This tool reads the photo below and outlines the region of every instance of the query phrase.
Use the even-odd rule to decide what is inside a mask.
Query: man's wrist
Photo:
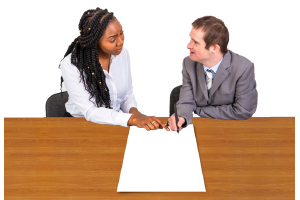
[[[187,120],[183,117],[182,117],[185,121],[183,125],[182,123],[182,128],[185,128],[187,125]],[[175,113],[171,115],[172,117],[174,115],[175,118]],[[170,125],[168,124],[169,122],[168,120],[167,125],[168,126]],[[182,116],[177,116],[180,117]]]
[[[183,125],[182,123],[182,128],[185,128],[187,126],[187,122],[185,118],[184,119],[185,121]]]

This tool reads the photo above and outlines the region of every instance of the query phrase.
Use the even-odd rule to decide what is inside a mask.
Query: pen
[[[178,120],[177,110],[176,103],[174,105],[175,116],[177,129],[177,133],[179,134]]]

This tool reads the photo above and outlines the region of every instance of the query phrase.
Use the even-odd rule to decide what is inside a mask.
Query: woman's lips
[[[121,52],[122,50],[122,48],[116,50],[117,52]]]

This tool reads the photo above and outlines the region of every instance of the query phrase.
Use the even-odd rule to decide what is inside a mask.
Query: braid
[[[64,56],[65,57],[71,53],[71,63],[77,67],[80,73],[80,78],[83,83],[85,88],[90,94],[89,100],[92,101],[93,98],[97,107],[101,107],[103,105],[107,108],[111,109],[110,105],[111,103],[109,91],[108,87],[105,80],[106,76],[105,75],[101,63],[100,65],[97,49],[97,44],[104,32],[106,28],[110,21],[114,18],[113,13],[109,13],[107,9],[103,10],[99,8],[95,8],[84,12],[80,20],[78,27],[80,31],[80,36],[75,39],[68,48],[68,49]],[[63,80],[61,76],[61,87]]]

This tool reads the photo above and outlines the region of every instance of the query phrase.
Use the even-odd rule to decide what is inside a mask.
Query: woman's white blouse
[[[101,124],[106,124],[119,125],[127,127],[127,123],[132,114],[128,113],[131,107],[137,107],[137,104],[133,94],[133,89],[131,75],[129,53],[124,47],[122,51],[118,56],[111,55],[111,59],[109,73],[105,70],[104,71],[106,78],[106,83],[109,89],[112,110],[104,107],[106,106],[100,107],[94,105],[95,99],[93,98],[89,101],[90,94],[86,90],[83,83],[80,78],[80,73],[76,66],[71,63],[71,53],[61,61],[60,67],[65,86],[69,95],[69,99],[65,105],[67,111],[74,117],[85,117],[89,121]],[[121,108],[123,112],[119,112]]]

